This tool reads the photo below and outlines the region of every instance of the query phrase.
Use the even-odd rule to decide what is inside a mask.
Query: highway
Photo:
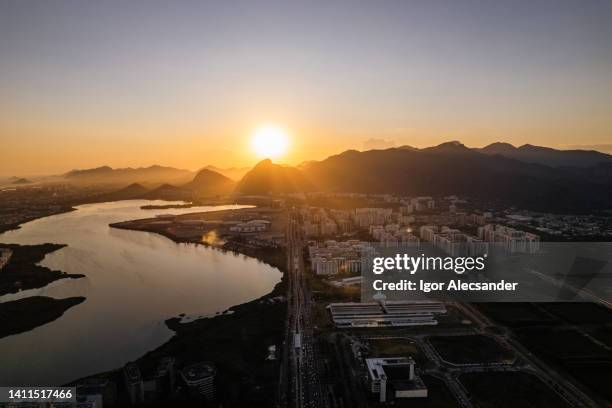
[[[284,355],[284,361],[281,367],[281,390],[279,394],[279,406],[289,406],[299,408],[313,408],[326,407],[322,396],[315,355],[311,316],[311,297],[307,287],[304,273],[303,250],[304,245],[299,217],[293,212],[289,212],[286,235],[287,239],[288,303],[287,326]]]

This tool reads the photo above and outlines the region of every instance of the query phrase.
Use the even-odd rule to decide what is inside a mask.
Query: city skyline
[[[612,407],[612,111],[612,0],[460,0],[311,1],[261,0],[0,0],[0,373],[0,407],[144,407],[279,408],[484,407],[583,408]]]

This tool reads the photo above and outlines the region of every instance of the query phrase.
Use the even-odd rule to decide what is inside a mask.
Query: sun
[[[251,148],[258,157],[275,159],[281,157],[286,153],[289,143],[289,137],[286,131],[280,127],[275,125],[266,125],[258,128],[251,134]]]

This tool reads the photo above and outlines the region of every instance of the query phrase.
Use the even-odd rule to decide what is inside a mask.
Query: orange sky
[[[250,147],[250,137],[258,125],[271,122],[267,117],[260,122],[252,121],[232,131],[220,128],[204,129],[189,129],[182,126],[162,126],[157,122],[148,126],[139,123],[136,128],[132,126],[109,126],[103,131],[88,130],[89,125],[59,124],[55,127],[15,126],[10,131],[11,137],[3,141],[3,151],[11,153],[4,156],[0,166],[0,176],[17,175],[21,176],[59,174],[74,168],[89,168],[104,165],[115,167],[137,167],[158,164],[190,169],[197,169],[210,164],[224,168],[250,166],[260,160]],[[358,130],[348,129],[317,129],[287,125],[288,122],[274,121],[286,130],[289,140],[288,152],[276,161],[294,165],[307,160],[319,160],[348,149],[364,150],[405,145],[425,147],[451,140],[459,140],[470,146],[479,147],[495,141],[508,141],[515,144],[533,143],[562,148],[574,147],[581,142],[571,136],[578,131],[567,128],[550,131],[535,129],[531,131],[539,137],[511,137],[497,136],[493,128],[468,126],[464,128],[432,130],[412,128]],[[588,139],[597,143],[606,144],[606,136]],[[540,136],[547,133],[551,134],[547,139]],[[598,129],[591,129],[590,134],[596,134]],[[603,151],[606,146],[594,146]]]
[[[612,54],[609,47],[612,42],[612,4],[597,2],[483,2],[339,2],[197,2],[185,1],[173,7],[158,2],[131,2],[120,7],[114,2],[0,2],[0,176],[58,174],[74,168],[144,166],[156,164],[195,169],[210,164],[222,167],[249,166],[258,160],[249,149],[249,135],[263,123],[278,123],[292,136],[289,151],[280,161],[292,164],[325,157],[348,149],[405,145],[424,147],[455,139],[479,147],[495,141],[556,147],[604,145],[603,149],[612,150]]]

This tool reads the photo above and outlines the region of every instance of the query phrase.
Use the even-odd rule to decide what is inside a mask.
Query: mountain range
[[[257,164],[255,167],[245,174],[236,187],[235,193],[246,195],[263,195],[271,193],[291,193],[309,191],[315,190],[314,184],[309,181],[300,169],[293,167],[274,164],[271,160],[267,159]]]
[[[578,167],[575,157],[582,153],[542,148],[543,156],[531,155],[523,159],[512,158],[502,153],[469,148],[455,141],[428,148],[419,149],[406,146],[381,150],[358,151],[350,150],[323,160],[304,163],[298,169],[274,165],[268,161],[263,162],[253,168],[238,184],[237,192],[244,194],[265,194],[270,191],[281,192],[307,191],[312,190],[333,192],[388,193],[412,195],[429,195],[454,194],[498,200],[526,208],[547,211],[573,211],[591,209],[612,209],[612,162],[610,156],[597,152],[585,156],[590,159],[589,164],[583,156]],[[541,162],[555,158],[548,165],[536,163],[534,157]],[[510,150],[533,151],[538,149],[514,148]]]
[[[559,150],[547,147],[537,146],[527,144],[517,147],[507,143],[496,142],[481,149],[474,149],[482,153],[492,155],[499,155],[529,163],[534,163],[546,165],[554,167],[587,167],[596,165],[600,163],[612,163],[612,155],[592,150]]]
[[[186,170],[156,165],[148,167],[136,168],[124,168],[114,169],[108,166],[104,166],[91,169],[79,170],[73,170],[63,175],[66,180],[72,183],[79,184],[108,184],[127,185],[132,183],[155,184],[166,183],[179,184],[189,182],[194,176],[194,172]]]
[[[98,201],[110,201],[134,199],[187,200],[193,200],[231,194],[234,190],[236,183],[223,175],[204,168],[198,172],[192,180],[178,185],[164,183],[153,188],[148,188],[140,183],[132,183],[127,186],[115,191],[104,193],[95,198]]]
[[[469,148],[456,141],[422,149],[406,146],[381,150],[356,151],[350,150],[319,161],[307,161],[297,167],[283,166],[265,159],[248,171],[237,183],[208,166],[196,173],[172,168],[157,166],[135,169],[112,169],[107,167],[69,172],[66,176],[66,180],[121,180],[127,186],[110,194],[116,197],[182,200],[232,194],[241,195],[259,195],[313,191],[404,194],[409,195],[429,195],[454,194],[498,200],[524,208],[546,211],[571,211],[599,209],[612,209],[612,156],[596,151],[564,150],[528,145],[516,147],[506,143],[495,143],[483,148]]]

